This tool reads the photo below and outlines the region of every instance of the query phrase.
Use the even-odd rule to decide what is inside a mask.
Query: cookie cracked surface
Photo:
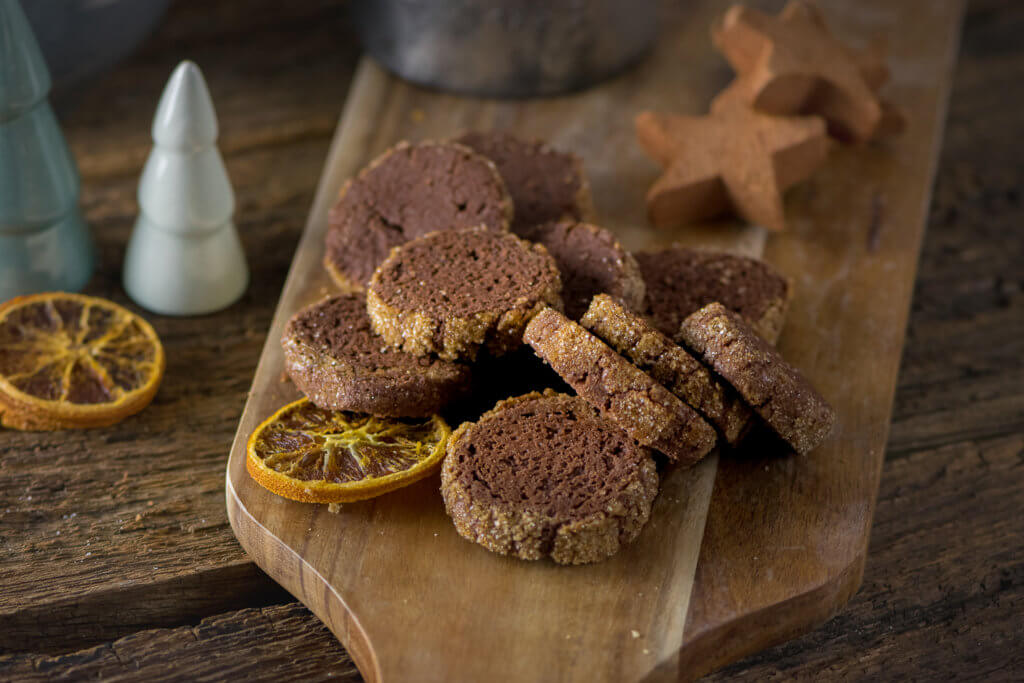
[[[715,445],[716,433],[697,413],[650,376],[639,369],[582,327],[555,310],[548,308],[538,313],[526,328],[524,339],[581,397],[598,410],[602,416],[614,422],[640,444],[656,449],[674,462],[690,465],[702,459]]]
[[[647,521],[658,489],[658,474],[648,449],[640,446],[580,398],[550,391],[535,392],[501,401],[475,423],[463,423],[450,437],[442,470],[441,489],[445,504],[459,534],[494,552],[530,560],[548,557],[561,564],[589,563],[605,559],[636,538]]]
[[[388,417],[427,417],[440,411],[444,406],[468,394],[471,386],[471,372],[468,366],[428,356],[416,356],[388,347],[372,332],[363,295],[346,294],[331,297],[300,310],[287,323],[282,339],[286,370],[298,388],[317,406],[324,409],[356,412]]]
[[[722,377],[729,382],[771,428],[799,454],[809,453],[828,436],[835,420],[834,410],[802,374],[799,370],[792,366],[739,315],[728,310],[719,303],[712,303],[691,315],[681,325],[680,334],[687,345],[694,350]]]
[[[390,345],[416,355],[435,353],[445,360],[474,359],[480,347],[485,346],[493,355],[501,355],[521,346],[523,329],[536,312],[547,306],[561,307],[561,280],[557,265],[543,246],[527,242],[513,235],[478,227],[432,233],[395,248],[373,275],[367,293],[367,307],[373,330]]]

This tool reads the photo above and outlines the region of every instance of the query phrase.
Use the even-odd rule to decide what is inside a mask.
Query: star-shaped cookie
[[[777,17],[740,5],[733,5],[712,29],[713,42],[740,75],[728,89],[760,111],[775,114],[816,114],[825,118],[832,133],[843,140],[866,141],[899,125],[892,117],[899,117],[892,108],[883,105],[875,93],[888,78],[888,70],[877,50],[856,51],[835,38],[827,27],[819,10],[812,4],[803,0],[791,0]]]
[[[782,191],[807,178],[825,159],[830,145],[824,120],[818,117],[781,117],[757,112],[735,97],[718,100],[708,116],[689,116],[643,112],[636,117],[636,132],[640,144],[666,170],[649,190],[646,197],[649,218],[657,227],[673,227],[703,220],[731,211],[752,223],[774,230],[785,229]]]

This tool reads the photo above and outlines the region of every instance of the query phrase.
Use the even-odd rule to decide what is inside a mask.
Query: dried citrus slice
[[[248,441],[247,470],[260,485],[281,496],[302,502],[321,503],[345,503],[371,498],[408,485],[438,471],[451,430],[440,416],[415,419],[381,418],[357,413],[323,410],[304,398],[283,407],[257,427]]]
[[[155,395],[165,369],[165,354],[158,336],[147,322],[127,309],[104,299],[60,292],[19,296],[0,305],[0,423],[8,427],[28,430],[96,427],[113,424],[143,409]]]

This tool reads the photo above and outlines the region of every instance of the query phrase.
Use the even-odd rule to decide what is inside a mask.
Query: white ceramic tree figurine
[[[228,307],[243,294],[248,283],[248,267],[233,220],[234,194],[216,143],[218,128],[215,110],[200,69],[187,60],[177,67],[163,92],[152,127],[154,146],[141,177],[138,192],[140,213],[128,246],[123,273],[125,289],[138,304],[157,313],[171,315],[199,315]]]

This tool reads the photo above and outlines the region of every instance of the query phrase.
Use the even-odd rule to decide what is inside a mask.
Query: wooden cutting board
[[[884,92],[909,114],[905,134],[883,144],[838,148],[821,171],[787,196],[788,232],[769,236],[760,228],[729,225],[655,232],[644,219],[643,193],[659,172],[633,141],[632,117],[642,108],[699,114],[732,74],[711,48],[707,29],[727,3],[690,1],[665,12],[663,36],[650,58],[623,76],[584,93],[544,100],[493,102],[434,93],[397,81],[366,59],[359,67],[240,422],[227,467],[227,507],[235,534],[259,566],[312,609],[348,648],[364,676],[372,681],[661,680],[693,678],[747,654],[810,629],[840,609],[860,585],[921,238],[924,230],[962,15],[961,2],[871,0],[823,5],[836,32],[857,45],[879,36],[889,39],[893,80]],[[284,378],[279,338],[289,315],[333,290],[320,265],[327,212],[344,180],[397,140],[445,138],[462,130],[494,127],[541,137],[584,157],[601,221],[633,249],[679,241],[735,249],[762,256],[795,279],[796,295],[780,344],[783,354],[807,374],[838,411],[833,438],[807,457],[780,456],[749,446],[738,454],[713,455],[691,470],[667,476],[648,525],[636,543],[603,564],[569,568],[499,557],[459,538],[444,512],[436,477],[379,499],[345,506],[340,514],[278,498],[254,484],[245,471],[245,441],[256,424],[298,394]]]

